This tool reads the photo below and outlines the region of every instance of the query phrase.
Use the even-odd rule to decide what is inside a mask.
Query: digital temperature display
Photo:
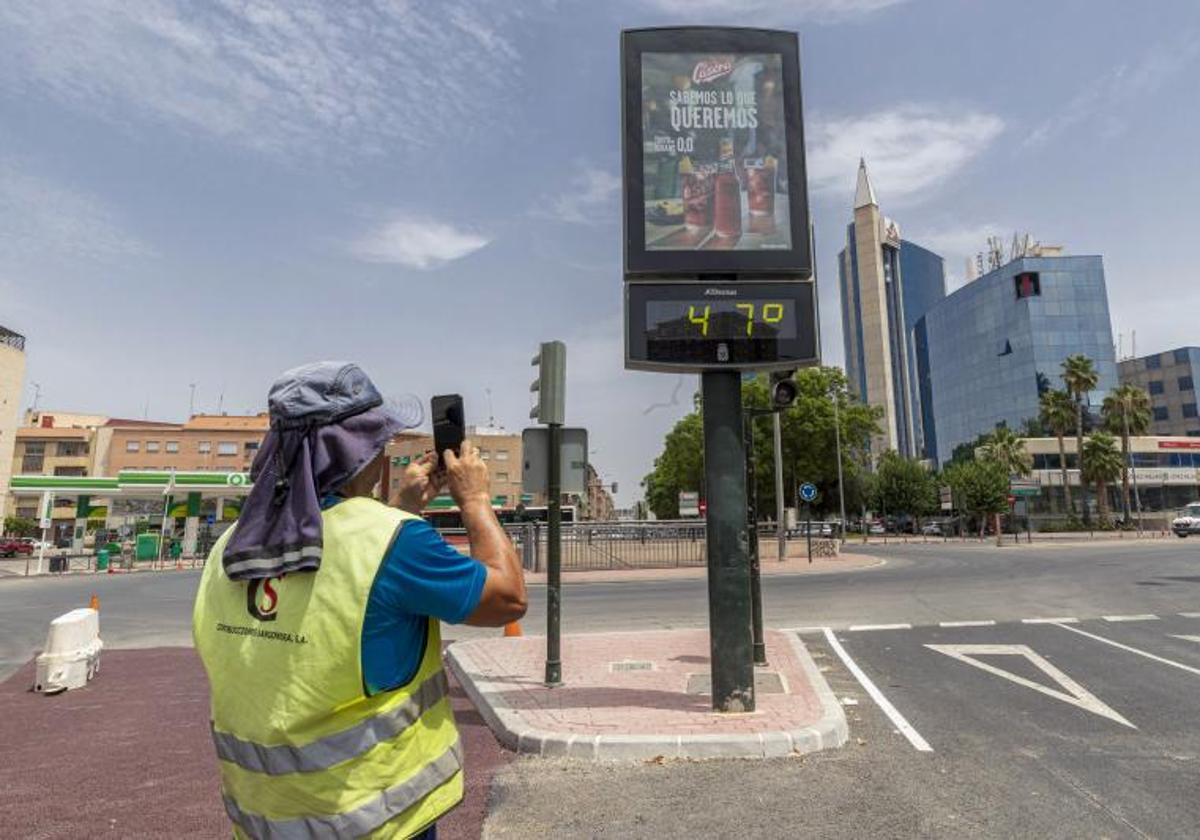
[[[673,282],[669,283],[628,283],[626,289],[626,367],[645,370],[782,369],[818,363],[814,288],[810,281],[738,283]]]

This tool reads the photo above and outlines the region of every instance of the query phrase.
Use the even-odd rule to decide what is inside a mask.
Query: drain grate
[[[781,675],[777,672],[755,670],[755,692],[763,694],[783,694],[788,693]],[[711,673],[695,673],[688,675],[687,694],[709,695],[712,691]]]
[[[642,671],[653,670],[653,663],[649,661],[631,660],[625,660],[610,663],[610,672],[627,671]]]

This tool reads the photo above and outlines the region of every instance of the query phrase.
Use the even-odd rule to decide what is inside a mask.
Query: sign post
[[[819,362],[816,295],[812,274],[799,74],[799,45],[796,33],[738,28],[686,27],[631,30],[622,33],[625,334],[626,369],[700,373],[703,420],[707,549],[713,710],[741,713],[755,709],[753,669],[761,611],[753,603],[751,541],[741,377],[744,372],[789,371]]]
[[[39,515],[39,523],[41,530],[41,536],[38,553],[37,574],[41,574],[43,570],[45,549],[47,542],[47,532],[52,526],[53,509],[55,496],[54,492],[47,490],[42,493]],[[25,575],[29,576],[29,560],[27,555]]]
[[[799,489],[799,493],[801,500],[805,503],[806,519],[806,534],[808,562],[812,564],[811,514],[811,504],[815,499],[817,495],[817,490],[816,486],[808,482],[803,482]]]

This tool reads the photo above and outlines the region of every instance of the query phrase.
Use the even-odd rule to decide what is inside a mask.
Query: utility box
[[[98,611],[90,608],[78,608],[58,617],[51,622],[44,651],[36,658],[36,673],[33,691],[43,693],[57,693],[65,690],[84,687],[98,672],[102,645],[98,631]]]

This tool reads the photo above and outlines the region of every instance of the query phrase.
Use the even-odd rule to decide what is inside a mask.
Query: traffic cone
[[[94,591],[91,595],[89,602],[89,608],[94,610],[99,611],[100,607],[100,601],[97,594]]]
[[[519,637],[524,636],[519,622],[515,621],[505,624],[503,633],[504,637]]]

